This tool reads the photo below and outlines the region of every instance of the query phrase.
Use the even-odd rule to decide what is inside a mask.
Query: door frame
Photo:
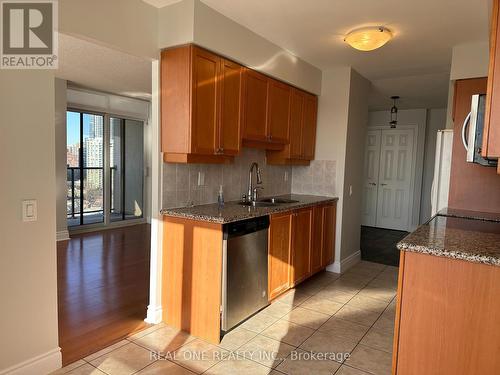
[[[410,199],[408,219],[408,231],[410,232],[415,230],[419,225],[422,183],[423,177],[423,166],[425,142],[425,128],[426,124],[424,122],[423,127],[418,124],[406,125],[398,125],[395,130],[407,130],[412,129],[414,133],[411,174],[410,191],[409,199]],[[375,126],[368,126],[368,131],[375,130],[390,130],[387,125],[381,126],[377,125]]]

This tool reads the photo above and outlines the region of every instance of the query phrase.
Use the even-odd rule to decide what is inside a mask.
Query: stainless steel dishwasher
[[[269,217],[265,216],[224,225],[223,258],[222,301],[221,327],[223,332],[228,331],[269,304],[267,292],[268,284],[268,239]]]

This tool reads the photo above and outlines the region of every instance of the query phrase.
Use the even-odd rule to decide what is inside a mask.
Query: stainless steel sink
[[[260,199],[259,202],[266,202],[274,204],[282,204],[297,203],[298,201],[299,200],[286,199],[288,198],[270,197],[272,198],[268,198]]]
[[[260,201],[253,201],[249,202],[239,202],[240,205],[252,207],[269,207],[276,206],[276,203]]]

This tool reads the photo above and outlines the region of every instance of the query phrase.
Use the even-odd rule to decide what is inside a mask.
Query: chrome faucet
[[[257,182],[258,185],[262,184],[261,171],[258,165],[258,163],[254,162],[253,162],[249,170],[249,179],[248,190],[246,198],[246,200],[250,202],[252,201],[256,201],[258,198],[258,189],[264,189],[261,187],[254,187],[253,184],[253,173],[254,169],[256,170]]]

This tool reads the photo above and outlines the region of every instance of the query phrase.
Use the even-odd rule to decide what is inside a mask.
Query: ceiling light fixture
[[[401,98],[398,96],[391,96],[391,98],[393,101],[393,105],[390,111],[391,121],[390,119],[389,125],[390,123],[390,128],[396,128],[398,123],[398,114],[397,101]]]
[[[358,50],[365,51],[371,51],[379,48],[386,44],[393,37],[392,32],[388,29],[384,27],[380,26],[374,27],[369,27],[357,29],[350,32],[345,36],[344,41],[354,48]]]

